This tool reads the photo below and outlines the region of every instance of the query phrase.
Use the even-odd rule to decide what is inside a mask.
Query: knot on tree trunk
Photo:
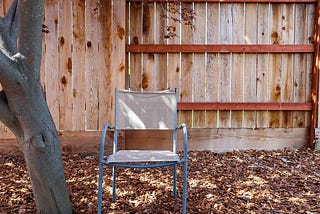
[[[50,130],[45,129],[38,133],[32,135],[26,142],[29,142],[30,146],[35,150],[41,152],[46,152],[50,151],[56,147],[55,145],[58,141],[57,137],[53,136],[53,135]]]

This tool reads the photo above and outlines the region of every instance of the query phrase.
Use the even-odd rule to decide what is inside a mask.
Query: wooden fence
[[[94,132],[95,139],[105,122],[112,122],[114,87],[129,87],[134,90],[151,90],[177,87],[179,91],[179,122],[186,122],[190,129],[191,149],[202,149],[225,150],[236,148],[260,148],[267,149],[287,146],[300,147],[307,144],[308,140],[312,106],[311,101],[311,92],[314,49],[314,33],[316,6],[316,0],[287,0],[282,1],[244,0],[225,1],[211,0],[186,0],[176,8],[176,14],[168,9],[171,3],[165,1],[119,0],[74,0],[70,1],[54,0],[45,0],[44,22],[50,33],[44,34],[43,47],[42,81],[48,104],[57,127],[62,136],[78,133],[78,137],[85,139]],[[180,17],[179,12],[191,9],[196,13],[195,20],[188,24],[179,21]],[[130,139],[134,148],[137,136],[127,133],[125,146],[130,147]],[[4,126],[0,126],[0,139],[12,137]],[[4,0],[0,7],[0,14],[3,15],[11,1]]]

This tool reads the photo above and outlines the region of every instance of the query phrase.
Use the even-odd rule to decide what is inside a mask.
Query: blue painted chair
[[[99,176],[98,205],[98,213],[102,213],[103,173],[103,164],[113,167],[112,200],[114,203],[116,199],[116,187],[117,167],[142,168],[151,168],[169,166],[173,166],[173,197],[177,197],[177,164],[183,164],[183,179],[182,212],[186,214],[187,196],[187,173],[188,143],[187,128],[185,124],[177,126],[177,89],[152,92],[146,92],[115,89],[115,109],[114,126],[106,124],[103,129],[100,147]],[[118,150],[118,130],[168,130],[172,132],[172,150],[165,151],[163,150]],[[113,144],[113,153],[106,157],[104,150],[107,131],[114,131]],[[177,133],[180,129],[183,133],[183,157],[180,157],[177,150]]]

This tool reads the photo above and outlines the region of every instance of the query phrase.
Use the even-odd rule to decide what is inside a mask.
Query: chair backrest
[[[134,91],[128,90],[116,89],[115,94],[115,127],[118,129],[149,129],[172,130],[176,128],[177,124],[177,89],[161,91],[152,92],[146,91]]]

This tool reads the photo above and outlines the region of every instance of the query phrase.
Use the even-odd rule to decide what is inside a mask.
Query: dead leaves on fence
[[[205,151],[189,153],[188,206],[188,213],[316,213],[320,213],[320,154],[309,149],[293,150],[285,149],[274,151],[238,151],[226,153],[216,153]],[[182,182],[178,182],[178,196],[175,200],[172,196],[172,169],[168,167],[164,169],[119,169],[117,203],[111,203],[111,168],[106,168],[104,174],[105,181],[104,186],[104,200],[103,205],[104,213],[179,213],[181,209],[181,194]],[[31,191],[31,187],[24,161],[21,157],[0,155],[0,213],[35,213],[35,205]],[[94,156],[69,155],[64,157],[66,175],[73,206],[74,213],[96,213],[97,205],[98,158]],[[178,181],[182,180],[181,173],[183,168],[179,168],[180,171]]]

